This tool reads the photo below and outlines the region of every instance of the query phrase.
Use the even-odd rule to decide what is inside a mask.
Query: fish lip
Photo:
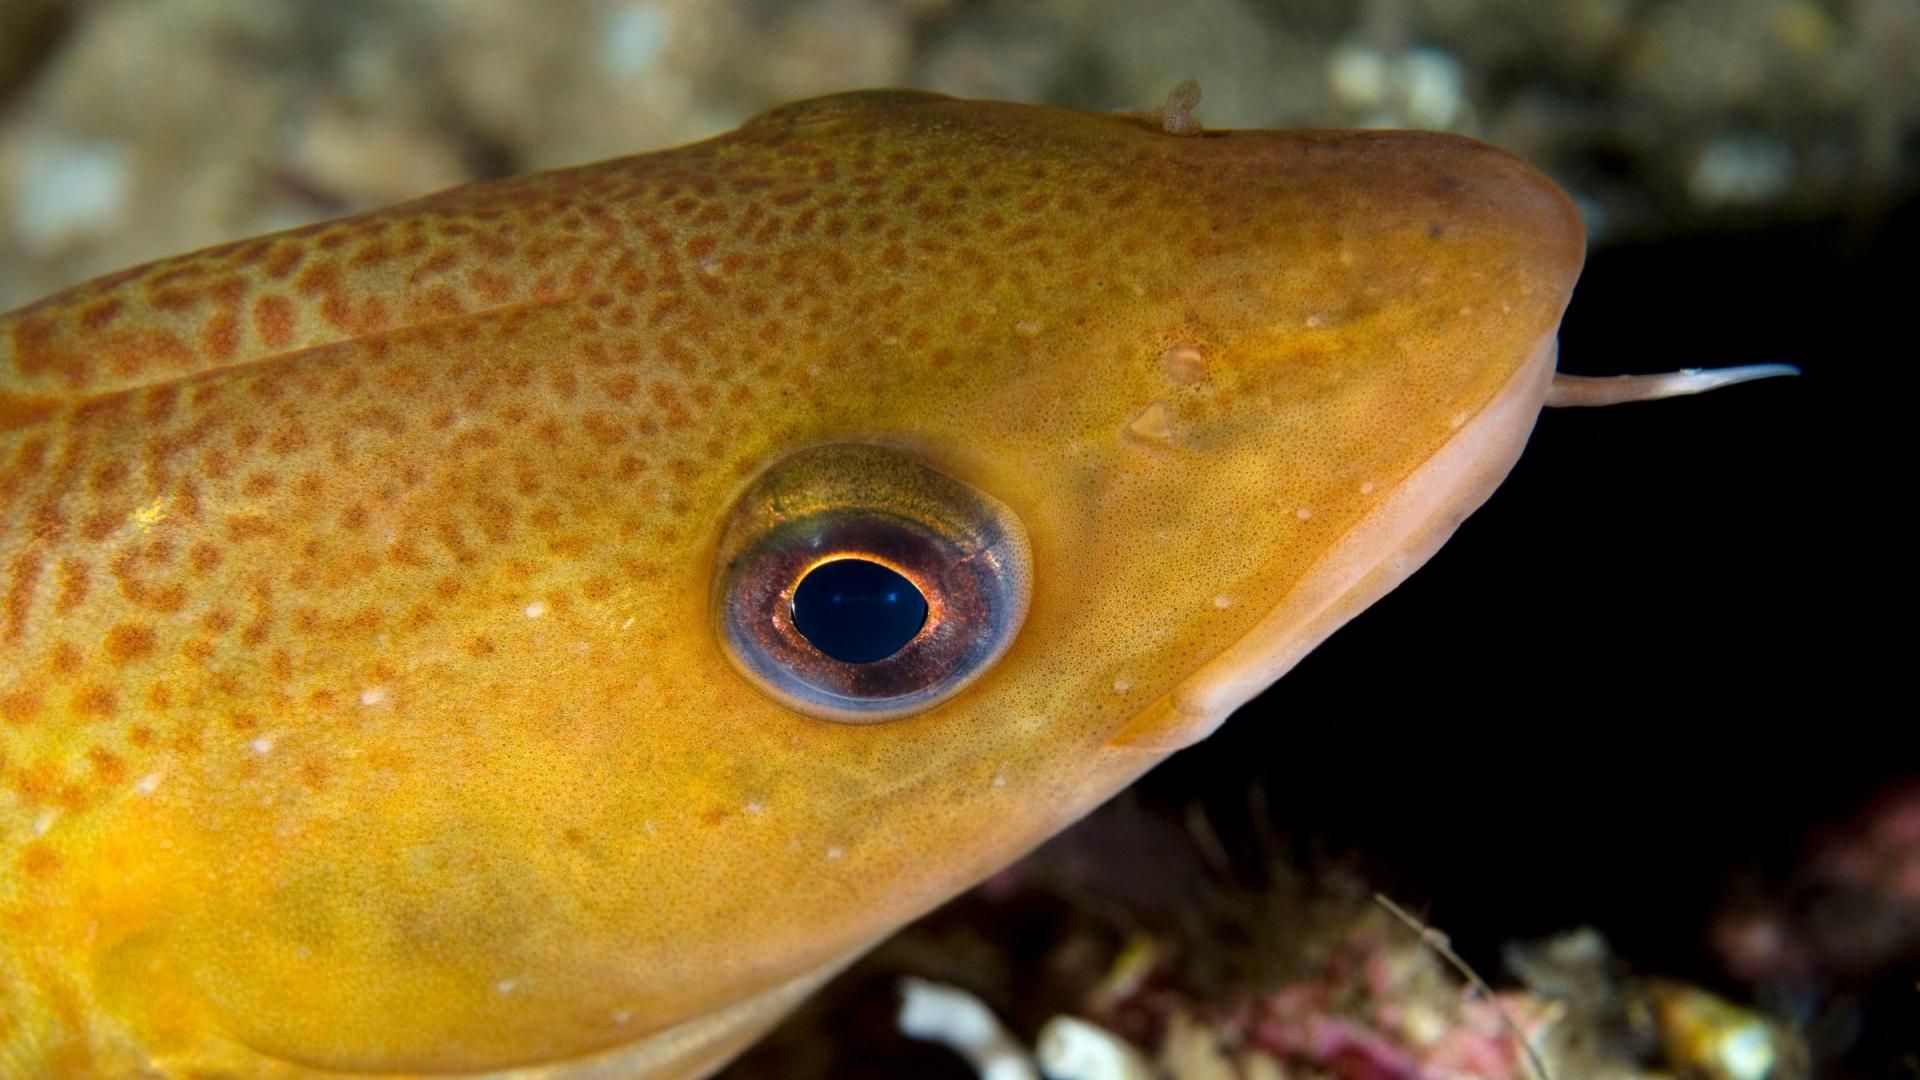
[[[1468,420],[1425,461],[1384,496],[1378,505],[1324,552],[1278,604],[1239,639],[1141,712],[1108,743],[1110,747],[1163,754],[1188,746],[1212,733],[1237,709],[1276,681],[1337,629],[1403,581],[1428,560],[1502,482],[1520,456],[1542,408],[1557,362],[1557,329],[1550,331],[1486,406]]]

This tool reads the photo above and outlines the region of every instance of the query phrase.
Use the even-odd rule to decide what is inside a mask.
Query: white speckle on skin
[[[1131,680],[1126,678],[1116,678],[1112,685],[1113,691],[1117,694],[1124,695],[1131,689],[1133,684]]]
[[[611,1014],[610,1018],[613,1023],[618,1026],[625,1026],[631,1022],[633,1015],[631,1011],[627,1010],[616,1010]]]
[[[624,631],[632,628],[636,621],[636,617],[629,616],[621,625],[620,629]]]
[[[1371,494],[1375,489],[1375,485],[1373,481],[1369,480],[1362,482],[1359,488],[1360,494]]]
[[[274,743],[271,737],[261,736],[253,739],[248,743],[249,747],[255,754],[264,755],[272,751]]]
[[[1004,766],[997,769],[990,782],[991,787],[998,789],[1006,788],[1008,781]]]
[[[1458,412],[1449,417],[1448,424],[1451,429],[1458,429],[1464,425],[1468,418],[1468,414],[1464,412]]]
[[[1037,336],[1041,331],[1042,327],[1039,323],[1029,320],[1022,320],[1016,324],[1015,329],[1021,336],[1032,337]]]
[[[499,980],[495,985],[495,991],[501,995],[507,995],[513,993],[517,987],[517,980],[509,979]]]
[[[537,619],[543,617],[548,611],[548,604],[544,601],[536,600],[526,605],[523,612],[527,619]]]
[[[1305,325],[1309,328],[1318,328],[1324,325],[1326,320],[1324,316],[1316,313],[1308,315],[1305,320]]]
[[[135,783],[135,791],[141,795],[151,795],[160,784],[161,778],[158,773],[150,773],[143,776]]]
[[[58,815],[56,811],[48,809],[41,812],[34,820],[31,827],[34,836],[44,836],[50,831]]]
[[[1302,521],[1309,520],[1313,514],[1312,510],[1306,507],[1301,507],[1295,510],[1295,517]]]
[[[746,813],[756,815],[760,813],[765,809],[764,804],[758,799],[747,802],[744,808]]]
[[[830,861],[837,861],[841,859],[844,853],[842,848],[836,845],[828,847],[825,852],[825,858]]]
[[[366,707],[376,707],[390,704],[392,700],[392,694],[386,687],[374,686],[362,690],[359,696],[360,703]]]
[[[1232,598],[1225,594],[1218,594],[1213,599],[1213,605],[1216,609],[1225,610],[1232,606],[1233,602]]]
[[[144,533],[150,531],[153,526],[166,519],[167,498],[163,496],[154,499],[146,505],[134,511],[129,520]]]

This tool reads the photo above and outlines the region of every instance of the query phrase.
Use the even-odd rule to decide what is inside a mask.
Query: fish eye
[[[925,623],[928,608],[925,597],[911,580],[882,564],[853,556],[826,562],[807,572],[794,587],[790,615],[796,631],[829,658],[850,663],[871,663],[893,655],[913,639]]]
[[[729,516],[716,559],[712,606],[718,639],[735,668],[772,698],[811,716],[846,723],[874,723],[923,711],[954,695],[990,668],[1011,644],[1026,612],[1030,589],[1030,555],[1024,528],[1010,509],[975,488],[892,449],[861,444],[838,444],[807,449],[774,463],[744,493]]]

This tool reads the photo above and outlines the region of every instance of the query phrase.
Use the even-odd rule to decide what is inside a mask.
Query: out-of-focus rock
[[[0,6],[0,106],[4,104],[14,91],[31,80],[41,65],[57,46],[58,40],[69,27],[74,14],[72,4],[66,0],[10,0]]]
[[[111,139],[84,140],[52,136],[27,140],[14,154],[15,175],[11,178],[14,205],[13,232],[26,252],[33,256],[49,256],[113,232],[123,225],[129,202],[126,145]]]
[[[290,0],[200,0],[185,2],[10,0],[0,12],[0,308],[136,261],[424,193],[460,180],[590,161],[705,138],[782,101],[861,86],[898,85],[1096,109],[1152,108],[1183,78],[1199,78],[1207,127],[1404,125],[1462,131],[1501,144],[1542,164],[1589,210],[1597,244],[1614,235],[1652,236],[1725,215],[1804,214],[1870,206],[1920,179],[1920,10],[1909,0],[1684,0],[1652,5],[1625,0],[1309,0],[1281,5],[1237,0],[595,0],[435,0],[314,4]]]

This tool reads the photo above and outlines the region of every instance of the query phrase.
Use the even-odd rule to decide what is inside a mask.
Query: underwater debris
[[[1142,1055],[1124,1040],[1099,1026],[1071,1016],[1057,1016],[1043,1027],[1036,1042],[1035,1058],[1042,1072],[1051,1080],[1154,1080],[1155,1071]]]
[[[1612,952],[1604,937],[1588,927],[1535,944],[1508,946],[1505,959],[1533,997],[1554,1002],[1564,1010],[1564,1022],[1557,1025],[1545,1050],[1561,1074],[1574,1077],[1664,1075],[1674,1073],[1703,1080],[1789,1080],[1807,1075],[1807,1051],[1799,1037],[1767,1016],[1676,979],[1635,976]],[[1614,1072],[1625,1061],[1656,1072]]]
[[[900,982],[901,1004],[897,1020],[900,1032],[910,1037],[942,1044],[964,1057],[984,1080],[1038,1080],[1038,1073],[1029,1057],[986,1004],[964,990],[926,980],[909,978]]]
[[[1650,980],[1646,992],[1667,1061],[1705,1080],[1767,1080],[1787,1075],[1782,1059],[1788,1040],[1766,1017],[1735,1005],[1695,987],[1667,980]]]
[[[987,1080],[1044,1076],[1051,1080],[1264,1080],[1305,1076],[1323,1080],[1569,1080],[1666,1080],[1677,1075],[1707,1080],[1795,1080],[1806,1075],[1805,1051],[1797,1037],[1769,1017],[1677,980],[1633,977],[1592,929],[1576,931],[1536,945],[1509,948],[1507,960],[1527,985],[1524,991],[1496,992],[1461,962],[1437,933],[1414,918],[1418,936],[1398,933],[1375,912],[1354,916],[1315,969],[1263,992],[1220,1001],[1172,987],[1146,969],[1168,954],[1137,939],[1120,951],[1108,976],[1086,994],[1083,1017],[1059,1015],[1045,1025],[1030,1056],[980,1000],[965,991],[911,979],[903,983],[902,1032],[955,1048]],[[1143,1012],[1154,1019],[1148,1035],[1124,1038],[1113,1030],[1137,1030]]]

